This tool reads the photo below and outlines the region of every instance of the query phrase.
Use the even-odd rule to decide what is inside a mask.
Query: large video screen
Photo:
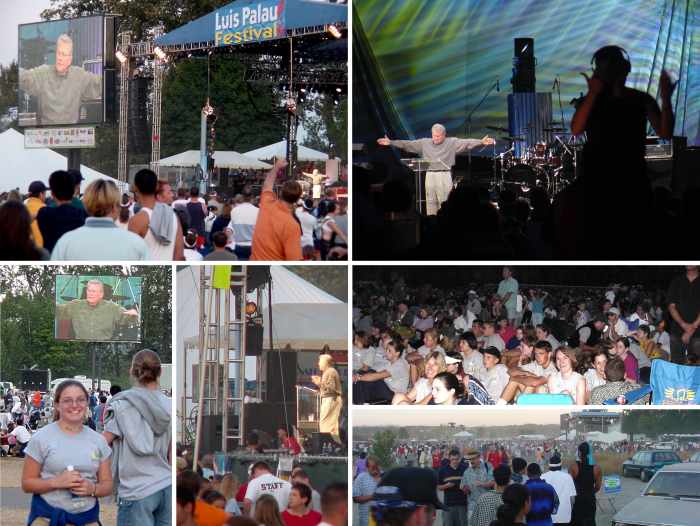
[[[75,275],[58,275],[55,281],[55,339],[97,342],[141,342],[142,277]]]
[[[19,25],[19,89],[18,114],[20,126],[70,125],[75,124],[96,124],[104,121],[105,17],[94,16]]]

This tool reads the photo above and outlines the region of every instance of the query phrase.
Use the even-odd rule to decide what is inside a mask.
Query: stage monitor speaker
[[[529,92],[535,92],[535,83],[536,85],[535,70],[534,38],[514,38],[513,76],[512,81],[514,93]]]
[[[246,324],[246,348],[245,352],[246,356],[261,356],[263,349],[263,334],[264,328],[262,325],[254,324]]]
[[[273,351],[267,353],[267,391],[265,401],[272,402],[282,402],[286,399],[287,402],[295,402],[295,393],[297,357],[296,352]]]
[[[312,446],[312,454],[321,454],[323,450],[323,446],[326,444],[333,445],[334,442],[330,433],[324,433],[316,432],[312,434],[312,438],[311,442]]]

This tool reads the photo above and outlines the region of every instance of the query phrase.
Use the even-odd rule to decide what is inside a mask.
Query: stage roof
[[[156,39],[156,44],[162,46],[180,46],[211,41],[215,47],[266,42],[272,40],[284,39],[289,36],[327,32],[327,26],[334,24],[343,27],[347,25],[347,5],[309,0],[237,0],[166,34]]]

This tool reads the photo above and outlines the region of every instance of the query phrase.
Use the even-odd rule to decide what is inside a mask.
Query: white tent
[[[65,170],[67,166],[67,159],[54,151],[49,149],[24,149],[24,135],[13,129],[9,129],[0,134],[0,172],[5,180],[0,186],[0,191],[7,191],[18,187],[21,193],[27,193],[29,184],[34,181],[42,181],[48,186],[49,175],[56,170]],[[119,184],[117,180],[81,164],[80,172],[84,179],[82,187],[97,179],[107,179]]]
[[[586,433],[586,439],[590,441],[608,443],[610,444],[627,440],[628,436],[625,434],[617,431],[613,431],[605,433],[598,431]]]
[[[273,348],[284,349],[288,344],[295,350],[321,350],[326,343],[332,350],[347,350],[347,304],[323,291],[302,278],[281,266],[272,266],[272,316]],[[178,302],[177,317],[178,347],[183,348],[188,343],[196,344],[198,332],[199,276],[199,267],[187,266],[177,272],[177,297],[191,299],[185,302]],[[269,349],[269,317],[267,305],[267,291],[263,295],[263,305],[259,306],[263,314],[264,322],[264,349]]]
[[[453,435],[453,438],[469,438],[473,436],[473,434],[467,431],[462,431]]]
[[[286,139],[279,142],[272,144],[253,150],[244,153],[244,155],[261,160],[270,160],[274,158],[285,158],[287,154],[287,143]],[[327,154],[298,144],[297,149],[297,161],[328,161],[329,157]]]
[[[244,155],[234,151],[215,151],[213,156],[215,161],[215,166],[220,168],[243,169],[269,169],[273,166],[260,161],[255,158]],[[199,150],[188,150],[175,155],[161,159],[159,165],[169,167],[196,167],[200,162],[200,154]]]

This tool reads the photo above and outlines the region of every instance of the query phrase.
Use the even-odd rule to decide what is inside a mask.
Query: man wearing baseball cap
[[[375,526],[432,526],[436,517],[436,509],[445,510],[444,506],[439,500],[437,494],[437,480],[433,471],[428,469],[407,467],[392,469],[382,478],[374,493],[374,499],[372,503],[372,515]]]
[[[613,307],[608,310],[606,314],[608,321],[608,327],[605,331],[605,336],[610,339],[613,340],[619,337],[627,336],[628,332],[627,324],[620,317],[620,311],[617,307]]]
[[[46,206],[45,201],[47,187],[45,185],[42,181],[34,181],[29,185],[28,192],[28,196],[24,203],[28,210],[32,219],[31,228],[32,236],[37,247],[43,247],[43,239],[36,218],[40,209]]]
[[[506,366],[501,363],[501,353],[496,347],[487,347],[482,351],[485,370],[482,378],[479,378],[488,392],[490,397],[495,403],[501,396],[505,387],[510,382],[510,377]]]

